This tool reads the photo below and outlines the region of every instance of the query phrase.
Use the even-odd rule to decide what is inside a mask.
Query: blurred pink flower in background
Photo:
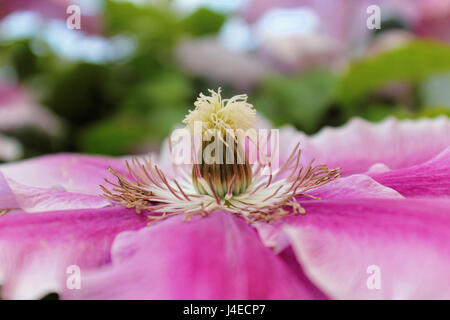
[[[239,89],[247,89],[251,88],[261,80],[266,74],[272,70],[271,66],[256,56],[243,51],[234,51],[227,48],[216,38],[212,37],[204,37],[199,39],[193,39],[182,41],[178,46],[175,53],[176,58],[182,67],[192,74],[205,77],[208,79],[219,82],[226,82]]]
[[[246,20],[254,26],[267,25],[259,33],[262,50],[278,64],[287,69],[301,70],[319,65],[338,67],[352,50],[357,50],[359,46],[363,45],[368,33],[366,23],[368,2],[348,0],[337,1],[283,0],[264,0],[262,1],[252,1],[243,14]],[[283,16],[296,11],[304,17],[297,17],[296,21],[303,21],[301,26],[285,25]],[[275,27],[270,25],[270,20],[274,19],[273,23],[277,24],[277,16],[283,32],[272,31]]]
[[[323,65],[338,67],[345,64],[346,59],[364,54],[370,42],[370,36],[373,31],[367,28],[366,21],[369,16],[366,9],[371,5],[379,5],[381,12],[381,26],[383,30],[383,21],[390,19],[398,19],[408,27],[413,35],[448,41],[450,36],[449,19],[449,0],[402,0],[398,1],[380,0],[371,1],[361,0],[339,0],[335,1],[321,0],[255,0],[250,3],[243,12],[244,19],[254,28],[258,28],[261,24],[266,26],[258,35],[262,51],[276,64],[287,69],[303,70],[312,66]],[[287,22],[286,17],[295,12],[302,13],[302,17],[298,16],[295,25]],[[281,28],[283,32],[277,32],[276,28]],[[403,38],[398,40],[403,44]]]
[[[378,5],[381,10],[381,17],[383,21],[389,18],[399,18],[414,29],[426,21],[431,22],[435,19],[440,21],[445,19],[449,14],[450,0],[401,0],[397,1],[385,0],[339,0],[335,1],[321,0],[255,0],[250,2],[244,13],[247,20],[251,23],[255,23],[265,13],[273,8],[307,8],[312,10],[318,17],[320,21],[320,30],[337,40],[342,40],[349,44],[356,34],[362,35],[367,32],[366,24],[366,20],[369,15],[366,11],[370,5]]]
[[[414,30],[418,35],[443,41],[450,42],[450,0],[434,0],[430,1],[424,1],[422,7],[418,9],[421,14],[419,18],[414,27]]]
[[[26,126],[31,126],[36,127],[50,134],[54,135],[59,133],[61,129],[61,126],[58,119],[48,111],[37,103],[30,93],[23,87],[21,85],[3,81],[4,82],[0,82],[0,131],[14,130]]]
[[[272,224],[260,223],[250,226],[241,218],[225,212],[213,212],[206,218],[195,217],[185,223],[179,215],[147,227],[146,213],[139,215],[133,210],[112,204],[102,196],[98,185],[102,183],[109,166],[127,176],[123,159],[70,154],[48,156],[0,166],[0,238],[0,277],[3,298],[39,298],[49,292],[60,292],[63,298],[152,299],[286,299],[339,298],[357,299],[378,298],[392,299],[450,298],[448,271],[450,266],[450,148],[450,124],[447,117],[409,121],[386,120],[375,125],[357,118],[341,128],[327,128],[310,137],[291,128],[282,129],[280,139],[282,157],[299,141],[303,151],[302,162],[305,166],[313,157],[331,167],[341,167],[344,177],[309,192],[322,199],[299,199],[307,215],[291,215]],[[81,290],[66,289],[66,268],[77,264],[82,270]],[[382,288],[370,291],[367,286],[367,268],[372,265],[380,266]],[[162,168],[170,167],[166,143],[159,159]]]
[[[42,14],[46,17],[51,18],[61,18],[66,17],[66,9],[71,3],[71,1],[65,0],[7,0],[2,2],[2,7],[1,16],[4,17],[11,13],[15,11],[22,10],[36,11]]]
[[[1,80],[0,83],[0,132],[11,132],[27,126],[38,128],[52,135],[58,135],[61,131],[61,125],[59,120],[44,108],[35,102],[30,93],[23,87],[8,81]],[[13,138],[0,134],[0,160],[7,161],[16,160],[21,157],[23,151],[20,142]]]
[[[3,18],[16,11],[32,11],[38,13],[47,19],[58,19],[65,20],[71,15],[67,12],[67,8],[71,5],[78,5],[81,10],[81,30],[88,33],[101,33],[103,28],[101,18],[101,16],[97,14],[92,14],[87,10],[86,10],[81,2],[70,0],[3,0],[0,14],[0,18]]]

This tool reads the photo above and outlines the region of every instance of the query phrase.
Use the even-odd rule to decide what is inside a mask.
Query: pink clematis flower
[[[213,178],[209,187],[200,181],[207,180],[208,167],[194,168],[192,186],[180,171],[172,168],[166,142],[158,160],[134,160],[125,165],[123,159],[69,154],[48,156],[0,166],[0,254],[0,280],[3,298],[38,298],[50,292],[59,292],[63,298],[104,299],[371,299],[450,298],[450,214],[450,123],[447,117],[432,119],[398,121],[392,118],[375,125],[356,118],[342,128],[327,128],[311,138],[288,127],[280,131],[281,168],[288,168],[293,159],[300,161],[293,172],[307,180],[300,180],[273,173],[273,182],[257,176],[244,188],[246,175],[241,172],[226,182],[229,190],[223,194]],[[222,116],[222,125],[232,118],[237,109],[242,119],[251,119],[254,113],[243,95],[224,101],[214,92],[211,97],[201,96],[185,123],[212,114]],[[268,201],[255,201],[249,194],[261,196],[279,181],[300,188],[302,194],[290,193],[284,188],[279,189],[291,200],[285,202],[271,192]],[[66,288],[67,266],[78,265],[82,273],[80,290]],[[300,172],[300,164],[309,172],[312,158],[333,168],[341,167],[342,178],[335,179],[337,172],[320,166],[315,176]],[[380,286],[374,289],[367,283],[374,266],[379,272]],[[288,156],[298,143],[302,146],[302,157]],[[255,181],[266,182],[256,191],[251,187]],[[271,201],[275,198],[285,206],[281,209]],[[101,196],[100,184],[105,185],[106,198]],[[243,196],[250,204],[238,206]],[[106,187],[103,177],[112,183],[113,187]],[[326,183],[316,177],[329,177]],[[235,190],[238,186],[244,189],[243,194]],[[228,205],[236,203],[236,211]],[[202,210],[194,210],[199,202]],[[245,127],[250,122],[240,122]]]

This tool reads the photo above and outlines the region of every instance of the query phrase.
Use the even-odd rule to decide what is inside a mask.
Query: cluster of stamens
[[[176,215],[182,215],[186,221],[195,215],[205,216],[216,210],[227,211],[242,217],[249,223],[259,221],[272,222],[291,214],[304,214],[305,211],[298,202],[299,197],[314,197],[308,194],[309,190],[323,185],[339,177],[339,169],[330,170],[324,165],[315,165],[311,162],[305,166],[301,164],[301,150],[298,144],[287,159],[274,171],[272,161],[250,163],[245,152],[241,163],[195,163],[189,166],[173,164],[173,170],[170,175],[162,171],[151,157],[144,159],[133,158],[130,162],[126,162],[128,174],[120,174],[110,167],[110,172],[117,178],[117,182],[104,179],[112,186],[111,190],[101,185],[104,192],[104,196],[129,208],[135,208],[137,213],[145,212],[151,223]],[[232,127],[236,123],[242,123],[246,126],[254,120],[247,117],[254,114],[252,107],[246,103],[246,96],[239,96],[239,99],[221,100],[220,93],[213,92],[212,97],[201,96],[195,110],[189,114],[185,123],[189,126],[193,120],[199,121],[196,113],[201,114],[201,122],[207,127],[213,127],[219,117],[226,130],[241,128]],[[236,156],[242,148],[238,140],[233,140],[233,160],[237,160]],[[226,101],[238,113],[226,109]],[[201,144],[200,152],[204,150],[205,144]],[[205,123],[209,118],[213,123]],[[246,115],[247,119],[238,119]]]

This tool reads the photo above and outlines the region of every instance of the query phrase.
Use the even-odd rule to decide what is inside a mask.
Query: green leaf
[[[128,2],[122,2],[107,0],[105,7],[105,21],[106,31],[110,33],[117,33],[128,32],[132,33],[137,32],[170,31],[165,28],[174,26],[177,19],[173,12],[164,7],[159,7],[152,5],[138,5]]]
[[[135,113],[125,112],[119,113],[113,117],[105,119],[86,128],[81,135],[79,143],[82,152],[115,155],[127,154],[133,151],[133,148],[145,142],[159,141],[168,136],[175,123],[179,123],[186,112],[182,108],[175,106],[171,107],[159,108],[149,113]]]
[[[446,116],[450,116],[450,108],[446,107],[427,107],[418,111],[409,110],[402,106],[398,106],[384,105],[377,104],[368,106],[361,114],[362,117],[370,121],[375,122],[383,120],[389,116],[393,116],[399,119],[412,119],[429,118],[433,118],[444,115]]]
[[[83,152],[117,155],[131,153],[136,146],[146,142],[159,141],[167,136],[176,123],[180,123],[187,111],[189,102],[193,91],[189,79],[180,73],[174,72],[168,72],[155,79],[142,83],[131,91],[120,106],[118,112],[113,116],[102,120],[93,124],[84,130],[81,136],[80,145]]]
[[[189,16],[185,18],[181,21],[181,28],[187,32],[195,36],[201,36],[218,32],[221,27],[225,21],[225,16],[219,13],[213,11],[206,8],[200,8]]]
[[[156,51],[159,49],[173,46],[182,35],[189,34],[195,36],[200,36],[215,33],[220,29],[225,20],[225,16],[221,14],[205,8],[200,8],[185,18],[180,18],[169,6],[155,5],[136,5],[131,3],[112,1],[106,1],[105,16],[106,33],[113,34],[118,34],[122,33],[129,34],[139,41],[140,47],[144,47]]]
[[[419,112],[416,116],[416,118],[424,117],[431,118],[437,117],[443,115],[450,117],[450,108],[447,106],[440,107],[436,106],[434,107],[429,107],[425,108]]]
[[[381,121],[386,118],[390,116],[397,116],[405,114],[407,111],[405,108],[399,105],[392,105],[379,103],[376,103],[365,106],[364,110],[360,110],[359,116],[370,121],[375,122]]]
[[[81,136],[79,144],[81,149],[83,152],[100,154],[119,155],[126,153],[132,146],[134,144],[144,139],[146,132],[143,128],[144,126],[141,119],[127,115],[122,115],[111,118],[102,120],[101,122],[94,124],[85,129]]]
[[[117,34],[128,34],[138,41],[140,47],[150,48],[155,51],[171,47],[182,32],[178,27],[179,19],[169,7],[152,5],[147,4],[139,5],[127,2],[121,2],[108,0],[106,1],[104,17],[106,33],[110,35]]]
[[[110,114],[114,111],[115,103],[115,93],[110,90],[109,83],[111,82],[109,69],[105,66],[86,63],[79,63],[54,78],[50,87],[48,95],[44,102],[55,113],[71,123],[77,125],[83,125],[91,121],[94,121],[103,116]]]
[[[29,41],[28,40],[22,41],[16,43],[16,44],[13,48],[11,59],[12,65],[13,65],[19,79],[22,81],[26,79],[34,74],[38,72],[37,62],[37,58],[35,54],[31,51]]]
[[[435,73],[450,70],[450,46],[443,44],[424,40],[422,41],[414,41],[403,47],[381,54],[377,56],[363,59],[353,64],[348,71],[343,77],[340,84],[340,101],[345,105],[352,105],[374,90],[393,81],[401,80],[411,82],[417,82]]]

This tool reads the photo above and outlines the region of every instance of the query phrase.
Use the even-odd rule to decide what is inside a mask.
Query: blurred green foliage
[[[210,10],[201,8],[186,17],[179,17],[165,5],[139,7],[129,3],[108,1],[105,9],[106,23],[106,31],[108,35],[129,34],[137,41],[137,51],[133,57],[121,64],[108,65],[110,80],[103,83],[114,92],[104,93],[109,97],[113,97],[114,103],[107,107],[109,111],[107,116],[96,122],[85,127],[79,135],[78,146],[85,152],[117,155],[133,151],[133,147],[149,141],[160,141],[169,134],[174,125],[181,121],[195,97],[199,88],[194,88],[194,80],[180,70],[173,59],[172,54],[174,46],[182,36],[200,36],[217,32],[225,21],[225,17]],[[97,92],[104,92],[100,87]]]
[[[337,76],[330,71],[322,70],[317,70],[301,75],[290,76],[280,75],[270,75],[263,81],[260,88],[252,100],[259,110],[269,118],[274,124],[279,125],[289,123],[304,130],[309,133],[315,132],[322,124],[325,115],[331,107],[333,102],[336,97],[336,91],[338,80]]]
[[[410,82],[417,82],[422,80],[426,77],[438,72],[450,70],[450,46],[434,42],[421,40],[413,42],[400,48],[372,57],[361,60],[352,64],[349,70],[343,77],[341,81],[340,95],[339,100],[345,105],[351,105],[362,99],[373,90],[394,81],[399,80]]]
[[[113,112],[115,106],[116,94],[109,85],[111,78],[110,70],[106,66],[84,63],[80,63],[73,66],[66,71],[56,75],[51,85],[48,97],[44,99],[44,103],[59,116],[63,117],[65,120],[74,125],[81,125],[92,122]]]
[[[182,120],[198,94],[209,88],[217,89],[218,84],[203,78],[186,74],[177,64],[173,57],[174,48],[180,39],[217,34],[227,17],[202,7],[188,16],[179,16],[164,2],[157,2],[152,6],[137,6],[128,2],[106,1],[104,15],[105,35],[109,37],[128,36],[137,45],[133,55],[118,61],[97,64],[62,60],[48,50],[37,55],[31,46],[36,45],[35,38],[1,44],[0,63],[12,66],[20,82],[40,93],[41,102],[61,118],[67,128],[63,136],[55,139],[25,128],[12,134],[24,142],[27,156],[60,151],[70,151],[118,155],[141,151],[143,145],[156,145]],[[431,117],[449,113],[449,105],[433,105],[434,100],[440,103],[441,99],[430,99],[429,82],[432,76],[450,71],[450,46],[428,41],[415,41],[405,46],[371,57],[352,62],[345,72],[323,68],[295,74],[275,73],[267,74],[249,95],[251,101],[260,112],[276,125],[290,124],[308,133],[313,133],[326,125],[341,125],[354,116],[361,116],[374,122],[393,115],[400,118]],[[405,102],[382,92],[392,82],[403,82],[412,92],[410,100]],[[232,84],[222,83],[225,96],[241,93]]]

